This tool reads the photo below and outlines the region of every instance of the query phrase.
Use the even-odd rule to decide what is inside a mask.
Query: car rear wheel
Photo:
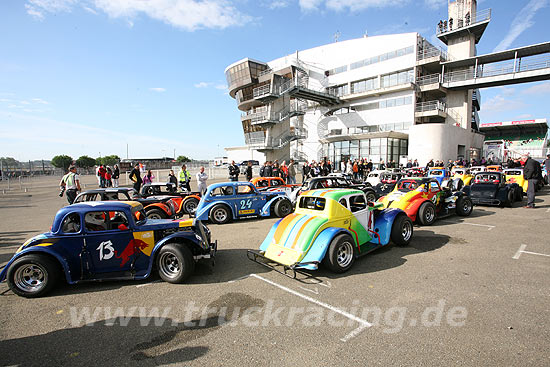
[[[432,225],[434,222],[436,218],[436,209],[434,204],[430,201],[426,201],[419,208],[417,217],[420,224],[423,225]]]
[[[393,223],[391,233],[391,241],[395,244],[400,246],[404,246],[409,244],[411,240],[413,233],[413,224],[409,217],[405,214],[401,214],[396,217]]]
[[[186,245],[177,243],[169,243],[162,247],[159,252],[157,259],[157,267],[160,278],[165,281],[171,283],[181,283],[189,277],[193,273],[195,266],[195,262],[192,254],[190,250]]]
[[[505,205],[505,206],[510,207],[512,207],[512,205],[515,200],[515,191],[511,189],[508,189],[507,195],[507,199]]]
[[[224,224],[230,221],[231,217],[231,212],[230,210],[227,206],[223,205],[215,205],[210,211],[210,216],[209,214],[210,220],[211,222],[217,224]]]
[[[457,200],[456,205],[456,211],[457,215],[462,216],[468,216],[472,213],[473,209],[473,204],[470,198],[468,197],[462,196]]]
[[[183,204],[183,208],[184,212],[190,215],[194,215],[197,207],[199,203],[199,200],[193,197],[185,199],[185,200]]]
[[[167,217],[166,213],[159,209],[151,209],[147,211],[147,215],[146,215],[148,219],[166,219]]]
[[[29,298],[41,297],[50,291],[55,285],[59,276],[59,268],[57,263],[53,260],[43,255],[37,254],[30,254],[17,259],[10,267],[7,274],[7,280],[9,288],[17,295]]]
[[[281,199],[275,204],[274,208],[274,212],[275,216],[281,218],[286,216],[292,212],[292,203],[287,199]]]
[[[523,199],[523,192],[522,188],[518,186],[516,189],[516,201],[521,202]]]
[[[355,244],[350,235],[342,234],[335,237],[330,244],[323,262],[330,270],[336,273],[343,273],[350,269],[355,260]]]

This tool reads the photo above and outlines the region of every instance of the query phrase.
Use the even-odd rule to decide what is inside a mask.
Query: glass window
[[[349,198],[349,203],[350,207],[349,207],[352,212],[357,212],[363,210],[367,208],[367,203],[364,195],[354,195]]]
[[[437,182],[430,182],[430,190],[433,194],[433,192],[438,192],[439,190],[439,186]]]
[[[412,104],[412,96],[407,96],[406,98],[405,96],[404,103],[406,105]]]
[[[385,75],[381,77],[382,87],[389,87],[390,85],[390,77],[389,75]]]
[[[395,106],[402,106],[404,103],[404,98],[397,98],[395,101]]]
[[[398,78],[397,73],[392,73],[394,74],[390,74],[390,86],[393,86],[397,85]]]
[[[234,193],[233,186],[220,186],[222,187],[218,187],[212,190],[210,194],[212,196],[230,196],[234,195]]]
[[[346,208],[348,208],[347,201],[345,198],[341,198],[339,201],[340,204]]]
[[[387,108],[394,107],[395,105],[395,99],[390,99],[386,101],[386,106]]]
[[[406,54],[408,54],[413,53],[414,49],[414,46],[410,46],[405,49]]]
[[[128,220],[126,216],[123,212],[117,211],[106,212],[100,211],[95,211],[86,213],[84,218],[85,222],[85,226],[86,230],[91,232],[111,230],[126,230],[128,227]]]
[[[380,108],[386,108],[387,103],[386,103],[385,99],[384,101],[380,101],[379,104]]]
[[[324,198],[310,197],[304,197],[304,196],[300,198],[299,207],[302,208],[321,211],[324,210],[326,202]]]
[[[63,220],[61,228],[62,228],[62,232],[67,233],[76,233],[80,232],[80,217],[78,213],[71,213]]]
[[[370,58],[370,64],[378,63],[379,61],[379,56],[375,56],[375,57]]]
[[[398,83],[401,84],[405,84],[408,80],[408,74],[405,70],[404,72],[399,72],[398,79]]]
[[[385,54],[380,55],[380,62],[387,60],[388,57],[386,56],[388,56],[387,53]]]

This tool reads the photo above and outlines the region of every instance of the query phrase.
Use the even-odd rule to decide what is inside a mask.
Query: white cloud
[[[226,90],[228,89],[227,85],[223,84],[219,84],[215,85],[215,88],[219,90]]]
[[[438,9],[444,6],[447,6],[448,3],[447,0],[424,0],[425,5],[430,8],[433,9]]]
[[[20,104],[24,105],[28,105],[31,103],[28,101],[24,100],[19,102],[21,103]]]
[[[273,10],[278,9],[285,8],[289,6],[289,0],[273,0],[275,1],[271,1],[267,6],[269,9]]]
[[[170,25],[190,31],[205,28],[215,28],[222,29],[233,26],[237,26],[245,24],[253,19],[249,16],[242,13],[227,0],[152,0],[148,1],[138,0],[94,0],[95,7],[101,10],[113,18],[133,18],[141,14],[147,15],[151,18],[162,21]]]
[[[66,12],[70,12],[72,7],[76,2],[76,0],[28,0],[25,6],[27,13],[35,18],[40,20],[44,19],[46,13]]]
[[[45,18],[46,13],[65,12],[71,12],[75,6],[81,5],[84,10],[93,14],[97,14],[101,11],[110,17],[123,19],[129,27],[133,27],[134,19],[141,14],[163,22],[175,27],[190,31],[206,28],[213,28],[222,29],[233,26],[241,26],[252,21],[251,17],[239,11],[230,0],[108,0],[84,0],[79,3],[77,0],[27,0],[26,8],[28,14],[40,20]]]
[[[534,17],[537,11],[544,7],[548,6],[550,0],[531,0],[517,15],[512,22],[510,28],[508,32],[502,41],[497,45],[493,51],[494,52],[500,51],[508,49],[511,45],[523,32],[529,28],[534,25],[533,17]]]
[[[159,92],[157,93],[162,93],[166,91],[166,89],[164,88],[159,87],[155,87],[153,88],[149,88],[150,91]]]
[[[50,103],[40,98],[34,98],[30,100],[34,102],[35,102],[35,103],[47,105]]]
[[[212,83],[204,82],[198,82],[200,83],[194,84],[195,89],[196,88],[205,88],[209,87]]]
[[[303,11],[310,11],[319,10],[323,4],[327,10],[340,11],[348,10],[352,12],[364,10],[368,8],[382,8],[387,7],[400,6],[408,2],[410,0],[299,0],[299,5]]]
[[[523,108],[525,107],[525,103],[517,99],[505,98],[509,95],[502,94],[498,94],[484,102],[482,106],[482,112],[494,113],[513,110]]]
[[[524,94],[536,94],[534,95],[549,94],[550,92],[550,81],[549,81],[529,87],[522,92]]]
[[[531,114],[525,113],[527,114],[521,114],[514,117],[513,120],[523,120],[532,119],[533,117],[533,115]]]

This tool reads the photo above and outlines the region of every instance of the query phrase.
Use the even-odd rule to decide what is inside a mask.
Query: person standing
[[[111,168],[107,166],[106,170],[105,179],[105,186],[108,187],[112,187],[112,172]]]
[[[144,176],[143,180],[143,184],[149,184],[153,183],[153,181],[155,177],[152,172],[152,170],[148,170],[146,175]]]
[[[69,204],[73,203],[76,197],[78,191],[81,191],[80,183],[78,174],[76,172],[76,167],[73,165],[71,165],[67,174],[63,176],[60,182],[60,186],[61,190],[65,190],[66,197]],[[61,191],[60,196],[63,195]]]
[[[251,180],[253,175],[252,163],[253,162],[249,161],[245,170],[246,180],[249,181]]]
[[[133,182],[133,187],[138,194],[139,194],[141,186],[143,181],[141,177],[140,168],[140,164],[136,163],[133,168],[129,175],[130,180]]]
[[[98,174],[100,178],[100,186],[101,188],[105,188],[106,186],[106,174],[107,172],[104,166],[102,165],[100,165],[98,172]]]
[[[191,191],[190,184],[191,176],[187,169],[185,164],[183,164],[179,173],[179,184],[182,189],[184,188],[188,191],[190,192]]]
[[[201,196],[204,195],[207,189],[207,184],[206,182],[208,178],[208,175],[203,171],[205,170],[204,166],[201,166],[199,171],[196,175],[198,190]]]
[[[118,164],[115,164],[112,177],[113,183],[113,187],[117,188],[119,187],[119,183],[120,171]]]
[[[272,172],[270,177],[279,177],[280,175],[280,170],[278,160],[274,161],[272,168]]]
[[[287,183],[290,184],[296,184],[296,167],[294,159],[290,159],[290,161],[288,167],[288,179]]]
[[[168,176],[168,182],[173,184],[176,190],[177,190],[177,186],[178,180],[176,176],[175,175],[173,170],[170,170]]]
[[[524,166],[523,173],[524,179],[528,181],[527,198],[527,205],[523,208],[535,208],[535,190],[539,180],[542,179],[542,174],[540,166],[538,162],[531,158],[530,158],[528,154],[523,154],[521,160]]]
[[[235,163],[235,161],[232,161],[231,165],[228,167],[229,171],[229,177],[230,181],[234,181],[232,182],[238,181],[239,172],[239,168]]]
[[[543,161],[546,170],[547,178],[549,174],[550,176],[550,154],[548,154],[546,160],[545,158],[544,163]],[[545,184],[548,184],[550,182],[545,182]]]

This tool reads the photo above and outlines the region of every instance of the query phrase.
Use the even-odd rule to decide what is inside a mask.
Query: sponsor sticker
[[[254,209],[250,209],[248,210],[239,210],[239,215],[254,214],[255,212],[255,210]]]

